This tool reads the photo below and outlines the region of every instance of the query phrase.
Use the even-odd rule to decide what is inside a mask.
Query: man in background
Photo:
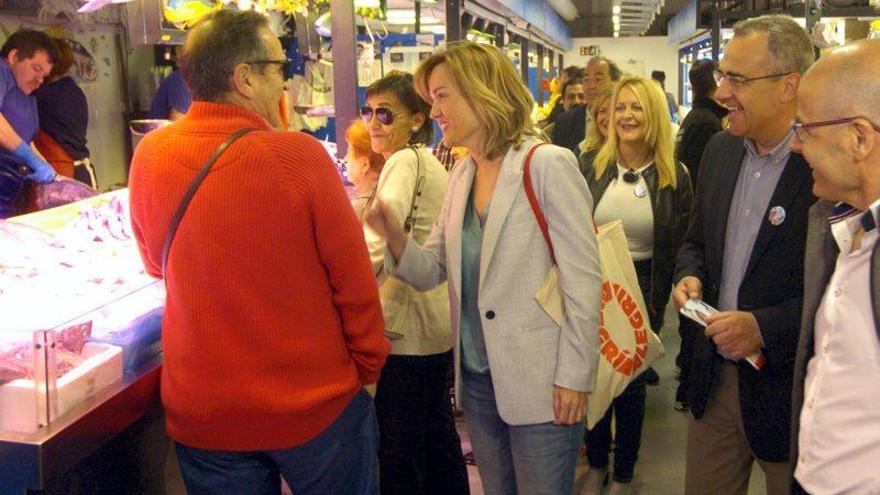
[[[682,123],[679,133],[675,152],[676,158],[687,166],[695,187],[698,174],[700,161],[706,146],[712,136],[723,129],[722,120],[726,117],[728,110],[717,102],[714,97],[717,89],[714,73],[717,68],[717,63],[711,60],[705,59],[695,61],[689,72],[689,76],[693,97],[693,103],[692,108]]]
[[[181,70],[175,69],[172,74],[163,80],[158,89],[156,94],[153,99],[149,113],[149,118],[154,119],[164,119],[175,121],[183,117],[188,111],[192,103],[192,97],[189,90],[186,85]]]
[[[564,111],[568,112],[579,106],[585,106],[585,96],[582,81],[579,79],[570,79],[562,87],[562,91],[560,101],[562,101]],[[552,123],[543,128],[543,132],[548,136],[552,136],[555,128],[555,123]]]
[[[620,78],[622,73],[618,66],[611,60],[601,56],[590,58],[582,79],[583,83],[584,97],[586,105],[577,107],[560,115],[551,137],[553,144],[568,148],[577,156],[581,153],[578,146],[586,137],[586,125],[590,116],[588,109],[598,95],[608,88],[614,85]]]
[[[651,74],[651,78],[659,84],[663,90],[666,97],[668,108],[669,108],[670,118],[673,123],[678,123],[678,105],[676,102],[675,98],[670,92],[666,91],[665,86],[666,75],[664,71],[654,70]]]
[[[540,127],[544,128],[551,124],[555,123],[557,118],[565,112],[564,105],[564,87],[567,82],[573,80],[581,80],[583,76],[583,70],[576,66],[569,66],[562,70],[559,76],[558,85],[560,92],[560,96],[557,100],[549,115],[540,123]]]

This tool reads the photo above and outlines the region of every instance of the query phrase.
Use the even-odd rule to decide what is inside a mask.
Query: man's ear
[[[780,103],[789,103],[796,100],[797,94],[802,76],[796,73],[785,75],[783,90],[780,96]]]
[[[855,159],[859,161],[865,161],[874,153],[880,143],[876,138],[877,133],[869,121],[863,118],[857,118],[852,122],[856,132],[855,146],[853,150]]]
[[[232,78],[232,82],[233,90],[238,94],[249,99],[254,96],[254,73],[250,64],[240,63],[233,69]]]
[[[12,49],[7,55],[6,60],[9,65],[16,63],[18,58],[18,53],[17,49]]]

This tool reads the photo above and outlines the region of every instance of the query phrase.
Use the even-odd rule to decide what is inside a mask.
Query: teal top
[[[489,366],[478,303],[481,249],[485,216],[481,217],[477,215],[471,195],[467,203],[462,229],[461,296],[460,334],[461,344],[462,366],[467,372],[482,374],[488,373]]]

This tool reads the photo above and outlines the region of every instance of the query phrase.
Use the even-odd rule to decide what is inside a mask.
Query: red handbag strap
[[[524,176],[524,186],[526,194],[532,210],[549,250],[550,256],[554,264],[556,263],[555,253],[549,233],[549,229],[548,224],[535,194],[531,179],[530,167],[533,154],[537,148],[548,143],[538,143],[530,149],[526,157],[523,168]]]

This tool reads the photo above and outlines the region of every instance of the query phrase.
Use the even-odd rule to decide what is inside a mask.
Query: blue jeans
[[[280,495],[280,475],[284,478],[296,495],[375,495],[379,493],[377,460],[378,442],[378,428],[372,398],[362,389],[334,423],[316,437],[294,448],[251,452],[232,452],[199,449],[176,443],[176,448],[185,486],[189,495],[229,494],[244,495]]]
[[[573,490],[577,452],[584,430],[584,423],[567,426],[556,426],[552,422],[522,426],[512,426],[505,423],[498,413],[490,374],[475,374],[462,370],[463,410],[485,495],[551,495],[570,494]]]

